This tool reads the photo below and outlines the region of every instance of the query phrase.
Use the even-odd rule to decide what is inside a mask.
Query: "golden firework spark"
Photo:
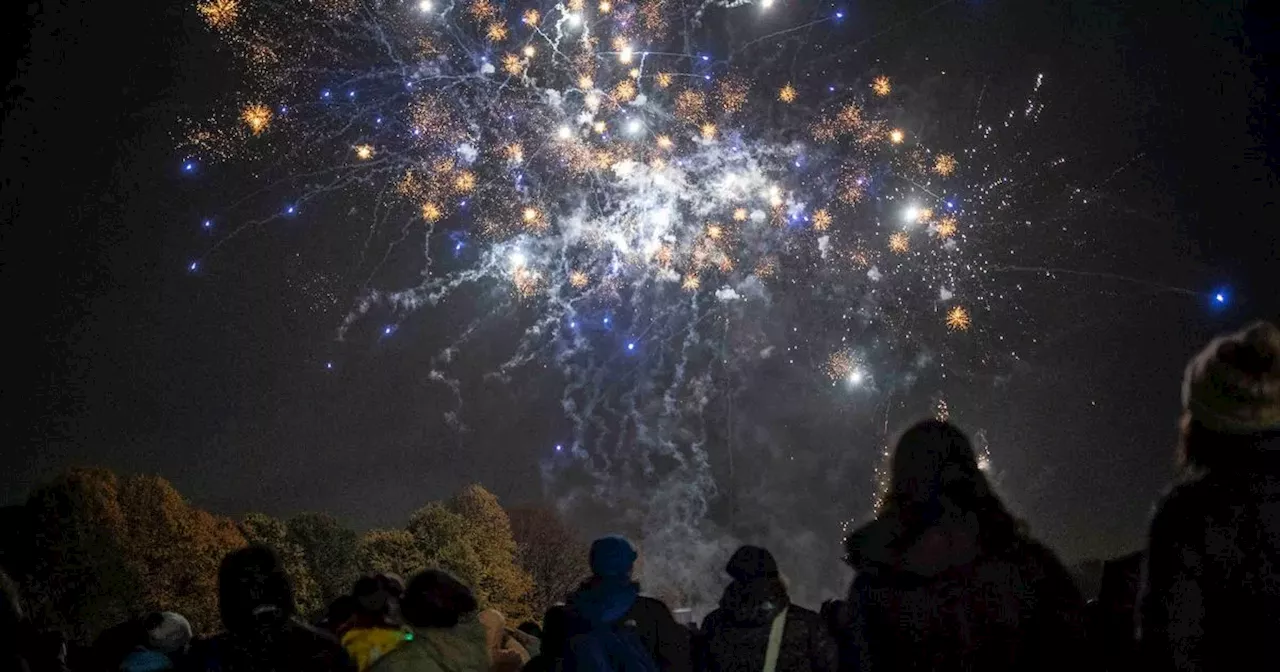
[[[443,212],[438,204],[429,201],[423,204],[421,209],[423,218],[429,223],[433,223],[441,219],[443,215]]]
[[[541,282],[541,275],[539,272],[530,270],[523,266],[519,266],[514,271],[513,276],[513,280],[516,292],[522,298],[528,298],[536,294]]]
[[[523,23],[531,26],[535,26],[539,23],[541,16],[538,10],[534,9],[529,9],[524,12],[522,19]]]
[[[492,42],[500,42],[505,40],[508,36],[508,29],[502,22],[494,22],[489,24],[486,30],[486,38]]]
[[[524,70],[524,62],[521,58],[514,54],[508,53],[503,56],[501,60],[502,66],[504,71],[511,75],[518,75]]]
[[[706,95],[700,91],[690,89],[682,91],[676,96],[675,109],[676,116],[685,121],[692,124],[698,123],[706,118]]]
[[[522,50],[523,55],[527,58],[533,58],[537,52],[536,48],[532,45],[526,45]]]
[[[944,217],[936,223],[935,233],[941,239],[945,240],[950,238],[956,234],[958,227],[957,220],[953,217]]]
[[[633,100],[637,94],[637,89],[634,83],[630,80],[623,80],[616,85],[611,93],[615,101],[626,102]]]
[[[632,79],[636,79],[638,80],[641,76],[641,70],[638,68],[633,68],[629,71],[629,75]]]
[[[536,221],[540,217],[540,213],[536,208],[530,207],[525,207],[522,212],[522,218],[524,222],[528,223]]]
[[[673,77],[672,73],[662,72],[657,74],[655,80],[660,88],[669,88],[673,82]]]
[[[892,85],[889,77],[885,76],[877,76],[872,83],[872,89],[875,95],[882,97],[888,96],[892,91]]]
[[[669,150],[673,148],[674,144],[671,138],[666,135],[658,135],[655,139],[657,147],[663,150]]]
[[[935,406],[935,418],[940,422],[944,422],[948,421],[950,416],[948,404],[945,399],[937,399]]]
[[[946,324],[948,328],[954,331],[965,331],[971,326],[971,319],[966,309],[961,306],[956,306],[948,311],[946,318]]]
[[[777,260],[772,257],[765,257],[758,262],[754,270],[755,275],[761,278],[772,278],[777,273]]]
[[[669,266],[673,257],[673,251],[671,246],[663,244],[657,251],[654,256],[659,265],[663,267]]]
[[[504,152],[508,160],[513,163],[519,163],[523,162],[524,157],[522,145],[518,143],[511,143],[504,148]]]
[[[622,43],[618,49],[618,57],[620,62],[624,64],[628,64],[633,60],[634,54],[633,48],[628,43]]]
[[[709,123],[701,125],[700,131],[701,137],[706,140],[711,140],[715,138],[717,131],[716,125]]]
[[[900,254],[907,252],[909,249],[909,238],[905,232],[894,232],[889,238],[889,249],[894,252]]]
[[[794,86],[790,83],[788,83],[783,87],[781,88],[778,94],[778,99],[783,102],[789,104],[795,101],[798,97],[798,93]]]
[[[728,76],[717,83],[716,97],[723,112],[727,114],[733,114],[741,110],[747,102],[749,87],[745,81],[737,77]]]
[[[607,0],[602,0],[598,5],[598,9],[600,13],[605,14],[609,13],[612,9],[612,4]]]
[[[573,270],[569,276],[569,282],[572,287],[579,289],[586,287],[589,283],[590,279],[587,273],[580,270]]]
[[[733,220],[741,222],[747,219],[749,214],[747,209],[743,208],[735,208],[733,215]]]
[[[825,231],[829,228],[832,221],[832,217],[828,210],[824,209],[819,209],[812,214],[812,221],[815,231]]]
[[[950,154],[942,154],[936,157],[933,169],[936,174],[945,177],[950,175],[955,171],[958,166],[956,159]]]
[[[894,144],[900,144],[904,142],[905,138],[905,133],[900,129],[894,129],[890,131],[889,136],[890,141]]]
[[[474,0],[468,8],[469,13],[478,21],[490,21],[496,18],[498,11],[495,5],[489,0]]]
[[[707,237],[713,240],[720,240],[723,235],[723,228],[718,224],[712,223],[707,226],[706,231]]]
[[[585,0],[568,0],[568,6],[571,11],[576,12],[580,12],[584,9],[585,5]]]
[[[238,0],[208,0],[197,4],[197,10],[211,27],[217,29],[227,28],[234,24],[238,17],[239,5]]]
[[[579,88],[586,89],[590,89],[594,87],[594,82],[591,76],[583,75],[578,78],[578,84]]]
[[[244,123],[248,126],[253,134],[257,135],[264,131],[271,122],[273,115],[272,110],[267,106],[260,104],[253,104],[248,106],[242,111],[241,118]]]
[[[840,350],[829,356],[825,366],[825,371],[833,382],[851,381],[857,378],[860,382],[861,376],[861,364],[858,358],[848,350]]]
[[[861,174],[847,169],[846,171],[842,173],[837,182],[838,196],[839,200],[847,204],[851,205],[859,203],[863,199],[865,179]]]
[[[700,287],[700,278],[695,274],[686,274],[683,279],[682,284],[682,289],[689,291],[697,291]]]
[[[457,191],[461,193],[467,193],[471,191],[475,188],[477,179],[474,173],[465,170],[458,173],[454,181],[454,186]]]
[[[356,157],[361,160],[367,160],[373,157],[374,153],[374,149],[372,145],[366,144],[362,144],[354,147]]]

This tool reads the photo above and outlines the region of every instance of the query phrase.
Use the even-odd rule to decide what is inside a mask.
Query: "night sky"
[[[360,528],[401,523],[413,508],[477,480],[513,504],[542,498],[540,467],[565,431],[554,382],[523,374],[506,385],[480,381],[464,368],[468,432],[459,435],[441,419],[451,396],[427,379],[431,358],[445,343],[437,324],[495,309],[488,305],[453,305],[402,320],[392,337],[334,338],[355,294],[339,269],[314,267],[304,244],[246,234],[187,272],[225,230],[205,231],[200,224],[220,199],[234,200],[253,183],[232,164],[182,172],[177,118],[206,114],[232,85],[231,62],[189,3],[143,1],[127,3],[34,3],[30,13],[14,7],[4,24],[25,26],[27,36],[13,36],[3,130],[3,261],[9,363],[5,371],[0,497],[10,504],[65,466],[86,464],[164,475],[198,505],[227,514],[327,510]],[[1038,188],[1031,209],[1060,228],[1019,243],[1019,264],[1067,269],[1051,280],[1012,271],[998,282],[1028,286],[1017,297],[1019,322],[999,328],[1036,341],[1014,361],[1001,359],[945,390],[955,421],[989,440],[999,486],[1037,534],[1069,559],[1110,556],[1139,546],[1151,504],[1172,475],[1179,386],[1183,364],[1213,333],[1280,312],[1276,174],[1275,11],[1257,3],[1141,3],[975,1],[853,0],[846,21],[815,34],[831,50],[848,49],[847,67],[888,71],[943,118],[972,118],[973,99],[937,99],[948,85],[1016,102],[1044,72],[1046,113],[1034,138],[1071,156],[1062,184],[1088,184],[1102,205],[1053,216],[1055,188]],[[771,519],[781,528],[820,509],[832,520],[866,512],[876,437],[850,436],[839,403],[767,401],[777,381],[758,381],[741,403],[769,410],[752,418],[781,452],[803,456],[808,469],[780,474],[773,488],[800,493],[814,473],[838,480],[824,489],[846,498],[790,498]],[[892,415],[895,427],[927,412],[928,393]],[[741,498],[771,490],[762,465],[741,490]],[[500,362],[511,345],[496,335],[477,354]],[[320,227],[332,212],[305,212]]]

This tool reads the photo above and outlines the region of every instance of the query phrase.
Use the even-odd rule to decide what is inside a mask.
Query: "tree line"
[[[75,641],[88,642],[109,627],[149,611],[170,610],[185,614],[198,632],[218,629],[217,569],[223,555],[252,543],[266,543],[278,551],[295,589],[300,614],[317,618],[330,602],[348,593],[357,577],[372,572],[392,572],[406,577],[431,566],[446,569],[472,587],[481,603],[518,620],[538,614],[559,600],[587,574],[585,546],[552,510],[540,507],[504,509],[495,495],[479,485],[467,485],[448,500],[430,502],[413,512],[403,528],[355,531],[329,513],[303,512],[284,520],[252,512],[237,520],[194,507],[165,479],[151,475],[119,475],[106,469],[72,468],[31,493],[25,503],[0,510],[5,534],[0,542],[0,565],[19,583],[29,612],[40,627],[59,630]]]

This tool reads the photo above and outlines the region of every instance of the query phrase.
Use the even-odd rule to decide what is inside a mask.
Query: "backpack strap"
[[[765,658],[763,672],[775,672],[780,652],[783,634],[787,617],[789,607],[783,609],[773,620],[771,625]]]

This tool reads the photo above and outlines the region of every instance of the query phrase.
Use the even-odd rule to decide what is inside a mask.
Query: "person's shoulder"
[[[821,617],[817,612],[802,606],[792,603],[787,608],[787,616],[788,620],[794,620],[809,623],[819,624],[823,622]]]
[[[643,595],[638,595],[633,610],[637,612],[654,613],[664,612],[668,615],[671,615],[671,610],[666,603],[659,599],[654,597]]]

